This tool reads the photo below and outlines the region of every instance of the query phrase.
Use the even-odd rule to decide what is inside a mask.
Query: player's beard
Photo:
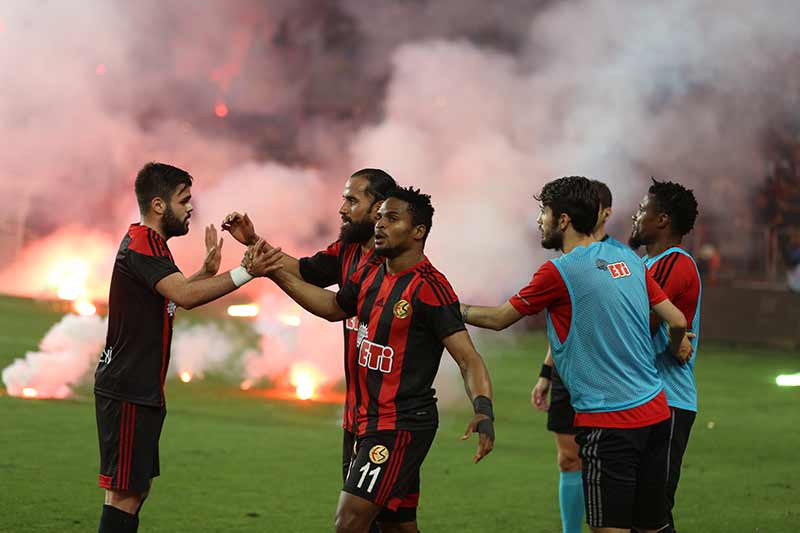
[[[548,234],[543,232],[541,244],[544,249],[562,250],[563,248],[564,233],[554,223],[550,226]]]
[[[641,246],[649,244],[649,239],[646,239],[642,236],[640,227],[636,226],[632,229],[628,242],[628,245],[635,250]]]
[[[370,240],[374,235],[374,222],[367,218],[357,222],[352,221],[348,224],[341,227],[339,238],[343,243],[348,244],[354,243],[363,244]]]
[[[637,232],[632,232],[628,240],[628,244],[632,249],[636,250],[641,246],[645,244]]]
[[[375,255],[389,259],[393,259],[399,256],[404,250],[400,247],[396,246],[390,248],[386,247],[378,249],[379,248],[375,248]]]
[[[169,205],[167,205],[162,221],[162,228],[164,233],[167,238],[181,236],[187,234],[189,229],[187,224],[179,219]]]

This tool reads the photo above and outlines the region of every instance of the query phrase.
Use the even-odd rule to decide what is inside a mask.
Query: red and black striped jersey
[[[305,281],[320,287],[327,287],[336,284],[341,288],[349,278],[357,272],[362,272],[363,267],[368,264],[374,255],[372,250],[365,254],[360,243],[347,244],[337,241],[315,255],[299,259],[299,267],[301,276]],[[356,317],[343,322],[344,350],[344,364],[346,388],[346,395],[343,418],[343,426],[347,431],[355,432],[356,387],[355,374],[357,355],[356,344],[358,325]]]
[[[106,344],[95,373],[95,394],[145,405],[160,406],[164,404],[164,383],[169,362],[175,304],[165,298],[155,290],[155,285],[165,277],[179,271],[165,240],[154,230],[139,224],[132,224],[119,247],[114,265],[109,296],[108,330]]]
[[[701,282],[694,262],[689,256],[678,251],[672,251],[657,259],[649,268],[653,278],[662,289],[669,299],[684,315],[687,321],[687,329],[691,331],[694,326],[694,319],[699,302],[701,287]],[[661,321],[655,314],[651,312],[651,329],[655,329],[660,325]]]
[[[356,382],[356,434],[361,435],[378,431],[399,429],[412,430],[433,429],[438,426],[435,392],[432,387],[444,348],[442,340],[452,334],[465,328],[460,311],[458,298],[447,279],[425,258],[418,264],[402,272],[392,274],[387,271],[385,263],[376,258],[360,272],[352,276],[336,295],[337,304],[348,314],[358,318]]]

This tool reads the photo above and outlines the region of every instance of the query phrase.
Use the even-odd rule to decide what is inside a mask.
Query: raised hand
[[[205,238],[206,256],[202,268],[202,272],[205,276],[212,277],[216,275],[220,267],[222,256],[222,250],[223,240],[221,237],[217,242],[217,233],[214,225],[210,225],[205,228]]]
[[[269,245],[266,241],[259,239],[254,246],[248,249],[250,256],[248,263],[247,269],[250,274],[255,277],[263,277],[284,267],[280,262],[283,257],[280,247],[274,248]]]
[[[241,214],[237,212],[232,212],[224,218],[221,226],[223,231],[228,231],[236,240],[245,245],[250,246],[256,243],[259,238],[254,228],[254,226],[247,213]]]
[[[490,417],[481,413],[475,415],[468,425],[464,434],[460,440],[465,440],[469,439],[472,433],[479,433],[479,440],[476,453],[473,458],[473,463],[477,463],[492,451],[495,437],[493,423]]]

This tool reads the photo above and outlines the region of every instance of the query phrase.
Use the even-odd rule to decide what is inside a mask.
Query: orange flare
[[[260,309],[258,305],[254,304],[243,304],[241,305],[232,305],[228,307],[227,312],[228,315],[234,317],[256,317],[259,313]]]
[[[96,306],[87,300],[79,300],[74,303],[73,308],[76,313],[81,316],[91,316],[95,315],[97,311]]]
[[[216,116],[220,118],[223,118],[227,116],[229,111],[227,106],[223,101],[218,101],[215,105],[214,111]]]

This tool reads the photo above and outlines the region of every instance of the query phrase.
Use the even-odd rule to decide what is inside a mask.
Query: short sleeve
[[[421,314],[424,322],[439,341],[459,331],[466,329],[460,310],[460,303],[457,296],[449,283],[443,276],[439,275],[428,279],[420,286],[414,306],[415,312]]]
[[[307,282],[319,287],[327,287],[339,283],[340,279],[340,270],[339,257],[341,250],[341,241],[337,241],[324,250],[318,252],[312,256],[299,259],[299,269],[301,277]]]
[[[350,317],[355,316],[358,312],[358,298],[360,291],[360,285],[356,280],[351,277],[335,295],[337,305]]]
[[[668,299],[667,296],[658,284],[654,279],[649,269],[645,269],[647,291],[650,305],[652,307]]]
[[[127,256],[127,262],[131,274],[152,289],[154,289],[156,284],[162,279],[180,270],[170,258],[166,256],[154,256],[142,254],[133,250],[129,250]]]
[[[533,276],[530,282],[515,295],[509,299],[509,303],[522,315],[531,315],[536,314],[549,307],[560,302],[566,298],[566,302],[569,303],[569,293],[564,282],[563,278],[554,263],[546,261]]]

